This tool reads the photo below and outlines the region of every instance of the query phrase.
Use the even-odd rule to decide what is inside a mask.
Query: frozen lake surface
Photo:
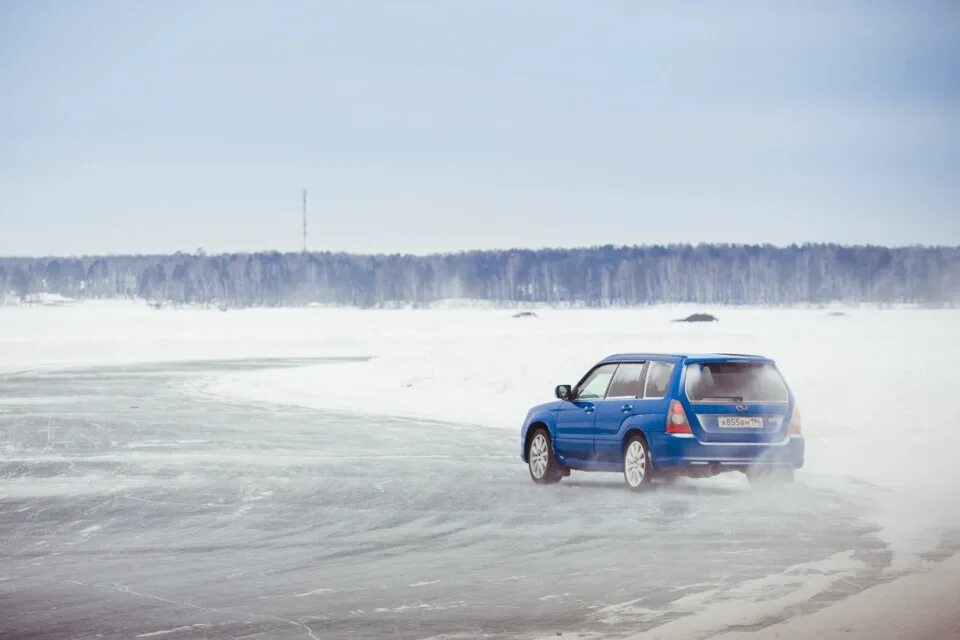
[[[829,603],[880,581],[891,554],[864,514],[863,487],[847,493],[841,485],[828,489],[802,484],[769,491],[755,491],[739,475],[657,486],[650,494],[628,492],[619,474],[574,474],[555,487],[533,486],[520,459],[517,433],[459,424],[330,413],[192,396],[183,390],[193,377],[243,369],[304,365],[305,361],[281,359],[119,366],[21,373],[0,376],[0,635],[13,638],[424,638],[444,634],[447,637],[619,636],[658,627],[689,638],[732,629],[755,629]],[[705,634],[696,620],[711,619],[710,633]]]

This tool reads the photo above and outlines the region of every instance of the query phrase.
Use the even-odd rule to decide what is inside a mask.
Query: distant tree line
[[[54,293],[73,298],[138,298],[156,302],[225,304],[231,306],[273,306],[315,303],[364,306],[423,305],[456,297],[510,304],[543,303],[607,306],[665,303],[709,303],[779,305],[797,303],[855,302],[954,305],[960,302],[960,247],[887,247],[820,244],[793,246],[703,244],[562,249],[477,251],[423,256],[331,253],[279,253],[132,255],[68,258],[0,258],[0,299],[17,300],[39,293]]]

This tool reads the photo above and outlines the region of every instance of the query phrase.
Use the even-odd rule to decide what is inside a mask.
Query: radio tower
[[[302,234],[303,246],[302,250],[305,254],[308,250],[307,245],[307,189],[304,187],[302,194]]]

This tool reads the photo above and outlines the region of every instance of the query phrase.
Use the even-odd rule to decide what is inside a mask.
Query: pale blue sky
[[[310,188],[311,248],[365,252],[427,252],[479,248],[718,241],[723,242],[960,243],[960,3],[418,2],[410,3],[234,1],[62,2],[0,0],[0,255],[165,252],[203,247],[209,252],[300,248],[299,203],[301,187]]]

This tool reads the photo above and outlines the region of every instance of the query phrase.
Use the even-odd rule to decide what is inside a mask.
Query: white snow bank
[[[222,311],[195,307],[154,309],[143,303],[119,301],[81,302],[68,308],[38,306],[0,306],[0,371],[98,364],[262,357],[288,357],[362,354],[363,338],[346,334],[326,335],[319,330],[314,318],[319,314],[336,316],[352,312],[333,309],[255,309]]]

